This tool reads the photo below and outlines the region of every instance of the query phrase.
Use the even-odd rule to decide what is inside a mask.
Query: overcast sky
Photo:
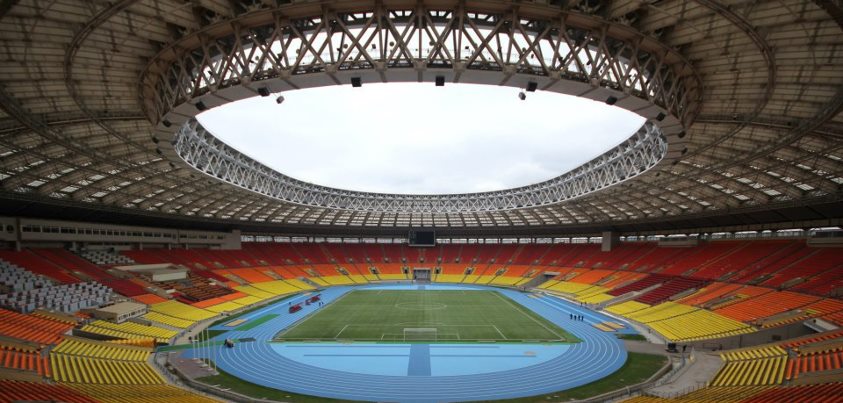
[[[200,122],[216,136],[240,151],[285,174],[301,180],[338,188],[377,192],[426,194],[479,192],[521,186],[549,179],[576,167],[625,140],[643,124],[644,119],[632,113],[597,102],[546,92],[527,93],[526,101],[518,100],[516,88],[459,84],[436,87],[432,84],[391,84],[366,84],[362,87],[336,86],[285,92],[283,105],[276,104],[275,97],[257,97],[209,110],[199,115]]]

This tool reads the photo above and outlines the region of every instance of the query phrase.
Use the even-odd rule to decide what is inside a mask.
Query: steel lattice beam
[[[189,165],[211,176],[237,186],[287,202],[317,207],[369,212],[448,213],[483,212],[545,206],[576,198],[621,182],[642,173],[659,163],[667,152],[667,144],[664,136],[656,125],[648,122],[633,136],[622,144],[569,172],[547,181],[522,187],[499,191],[465,194],[435,195],[409,195],[360,192],[331,188],[300,181],[277,172],[230,147],[212,135],[194,119],[181,126],[174,139],[174,151]]]

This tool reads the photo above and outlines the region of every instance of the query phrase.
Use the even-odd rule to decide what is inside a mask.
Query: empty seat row
[[[75,326],[65,322],[61,322],[30,314],[21,314],[16,312],[0,309],[0,335],[17,339],[44,344],[56,344],[62,340],[62,335]]]
[[[160,313],[178,318],[181,318],[189,320],[199,321],[217,316],[216,314],[208,311],[175,301],[167,301],[160,303],[154,304],[149,307],[151,311]]]
[[[108,330],[119,333],[144,337],[151,337],[155,338],[161,342],[166,342],[179,333],[173,330],[163,328],[151,325],[144,325],[132,322],[125,322],[117,324],[110,322],[98,320],[90,323],[82,328],[83,331],[88,331],[94,333],[106,334],[101,331]]]
[[[51,350],[53,352],[69,355],[116,360],[137,361],[145,361],[150,354],[150,350],[136,347],[130,347],[79,338],[66,338],[63,342]]]
[[[128,265],[137,263],[134,260],[125,255],[120,254],[113,250],[109,249],[110,250],[84,250],[79,252],[79,255],[83,258],[93,263],[101,266],[110,265]]]
[[[787,355],[784,349],[777,346],[759,347],[761,348],[743,349],[724,353],[720,356],[726,363],[710,383],[711,386],[753,386],[776,385],[781,384],[784,378]]]
[[[37,351],[22,351],[4,346],[0,346],[0,367],[18,370],[35,372],[41,376],[49,376],[49,365],[48,358],[42,355]]]
[[[0,306],[20,312],[25,313],[33,312],[37,309],[47,309],[70,313],[83,309],[102,305],[111,300],[112,289],[96,282],[56,285],[51,285],[0,295]]]
[[[85,393],[76,391],[74,389],[58,384],[39,383],[4,380],[0,380],[0,402],[47,401],[56,402],[79,403],[97,403],[99,401],[85,395]]]
[[[196,322],[194,321],[178,318],[156,312],[150,312],[143,315],[143,318],[151,321],[178,328],[185,329],[193,326]]]
[[[683,315],[663,320],[647,323],[651,328],[671,341],[693,341],[739,335],[755,332],[754,328],[745,324],[703,309],[699,309]]]
[[[163,380],[160,375],[145,362],[112,360],[69,355],[51,352],[51,361],[53,377],[60,382],[94,384],[162,384]]]
[[[843,351],[838,350],[832,352],[815,354],[793,357],[788,361],[786,373],[786,379],[790,380],[799,378],[800,374],[815,372],[830,371],[840,370],[843,362]]]
[[[626,314],[626,317],[641,323],[648,323],[665,320],[690,313],[699,309],[697,308],[672,302],[665,302],[660,304]]]
[[[4,285],[12,291],[19,292],[31,290],[35,288],[43,288],[52,284],[44,277],[24,269],[18,266],[0,259],[0,284]]]

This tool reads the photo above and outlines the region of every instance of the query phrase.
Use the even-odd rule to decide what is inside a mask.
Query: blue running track
[[[593,323],[616,320],[554,297],[533,295],[512,290],[489,287],[433,284],[426,289],[482,289],[495,290],[541,315],[584,341],[570,345],[560,354],[536,364],[494,372],[483,373],[483,368],[477,368],[476,373],[454,376],[436,376],[431,366],[437,345],[409,345],[408,366],[394,375],[349,372],[347,366],[340,370],[310,365],[282,356],[269,341],[280,331],[318,309],[316,305],[307,306],[295,314],[287,314],[288,301],[295,303],[307,297],[301,296],[279,302],[241,317],[248,320],[272,313],[278,316],[250,330],[234,331],[221,325],[211,328],[229,331],[215,339],[236,338],[253,338],[257,341],[239,343],[232,349],[221,347],[213,348],[209,355],[222,370],[252,383],[302,394],[350,400],[425,403],[516,398],[554,392],[580,386],[602,378],[616,371],[624,364],[627,355],[622,343],[614,334],[603,332],[593,327]],[[342,286],[321,291],[323,301],[329,303],[355,288]],[[379,286],[369,285],[361,287],[371,289],[416,289],[417,286]],[[377,357],[360,356],[359,366],[377,365]],[[185,357],[209,357],[208,351],[185,350]],[[482,366],[482,360],[473,360],[469,353],[461,367]],[[584,315],[585,321],[573,321],[568,318],[570,313]]]

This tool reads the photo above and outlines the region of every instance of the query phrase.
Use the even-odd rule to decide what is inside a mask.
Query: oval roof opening
[[[199,122],[220,140],[276,170],[297,179],[335,188],[372,192],[408,194],[443,194],[494,191],[537,183],[557,176],[577,167],[624,141],[644,124],[645,119],[629,111],[590,100],[548,92],[525,92],[526,100],[519,99],[519,90],[507,87],[447,83],[444,87],[415,83],[391,83],[387,84],[366,84],[359,88],[334,86],[287,92],[230,103],[198,115]],[[285,97],[282,103],[275,102],[278,95]]]

